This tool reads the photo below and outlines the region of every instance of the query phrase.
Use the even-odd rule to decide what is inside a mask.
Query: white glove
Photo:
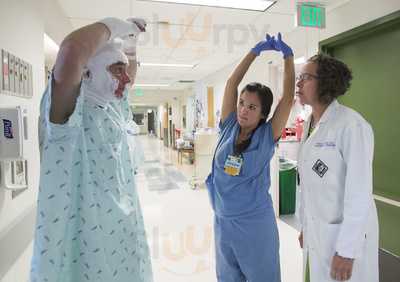
[[[132,35],[128,35],[130,36],[124,37],[123,44],[123,51],[131,61],[136,59],[136,53],[137,37],[136,37]]]
[[[132,21],[127,21],[121,20],[117,18],[106,18],[99,21],[99,22],[105,24],[109,30],[111,34],[109,39],[112,40],[117,37],[123,38],[129,35],[132,35],[137,36],[140,32],[145,31],[145,22],[143,27],[142,22]]]
[[[138,37],[138,34],[130,34],[130,35],[123,37],[123,49],[124,53],[128,56],[128,58],[133,60],[136,59],[136,49]],[[146,23],[144,19],[138,18],[128,18],[127,21],[136,24],[140,29],[145,31]]]
[[[146,21],[142,18],[129,18],[125,21],[131,22],[136,24],[143,33],[144,31],[145,33],[147,24]]]

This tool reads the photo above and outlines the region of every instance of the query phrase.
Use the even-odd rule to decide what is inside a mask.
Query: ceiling
[[[94,22],[105,17],[117,17],[123,19],[131,17],[141,17],[147,21],[147,32],[140,35],[137,51],[139,61],[146,63],[194,64],[194,68],[160,67],[150,67],[140,66],[135,83],[156,84],[166,84],[170,86],[163,88],[158,87],[142,88],[147,93],[165,93],[148,101],[144,98],[138,98],[141,102],[156,105],[162,100],[171,99],[177,96],[177,91],[190,88],[194,83],[181,83],[180,80],[198,81],[212,74],[237,60],[268,33],[275,34],[279,31],[288,39],[290,44],[295,43],[290,41],[289,34],[296,29],[294,23],[297,0],[279,0],[265,12],[260,12],[210,7],[163,3],[138,0],[120,0],[116,1],[106,0],[57,0],[65,14],[75,29]],[[323,0],[318,2],[325,5],[328,11],[351,0]]]

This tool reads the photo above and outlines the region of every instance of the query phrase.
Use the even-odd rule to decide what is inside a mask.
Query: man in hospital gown
[[[41,156],[41,171],[34,245],[31,274],[31,281],[68,282],[90,281],[119,282],[133,281],[144,282],[153,281],[150,259],[141,210],[135,184],[131,143],[131,122],[132,115],[129,108],[126,88],[133,82],[136,72],[135,50],[137,36],[145,29],[145,22],[140,19],[132,19],[125,21],[113,18],[107,18],[101,21],[84,27],[75,31],[66,37],[61,45],[51,79],[42,99],[39,129]]]

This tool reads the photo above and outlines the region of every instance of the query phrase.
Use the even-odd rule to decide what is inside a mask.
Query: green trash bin
[[[295,213],[296,193],[296,177],[297,173],[296,162],[286,159],[280,159],[279,166],[279,213],[282,215],[293,214]]]

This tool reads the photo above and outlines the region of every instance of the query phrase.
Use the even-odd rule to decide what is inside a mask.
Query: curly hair
[[[323,54],[317,54],[308,59],[308,63],[309,62],[317,64],[318,88],[318,93],[320,102],[327,104],[331,103],[335,99],[340,96],[344,95],[349,88],[351,84],[352,77],[352,73],[348,66],[344,63],[333,57]]]

